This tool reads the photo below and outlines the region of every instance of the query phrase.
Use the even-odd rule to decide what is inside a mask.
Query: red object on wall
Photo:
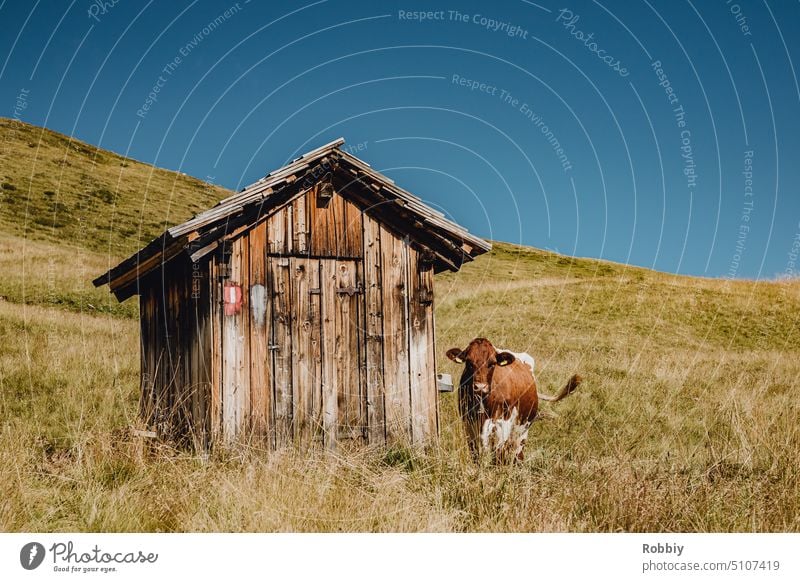
[[[224,286],[224,315],[229,316],[238,314],[241,312],[242,304],[242,289],[239,284],[231,283],[226,283]]]

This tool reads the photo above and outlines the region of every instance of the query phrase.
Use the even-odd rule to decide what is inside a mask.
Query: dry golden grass
[[[52,227],[22,231],[10,212],[0,217],[0,421],[0,531],[800,531],[799,427],[800,282],[732,282],[672,276],[604,262],[576,259],[504,244],[458,273],[436,277],[437,356],[440,372],[461,373],[443,354],[477,336],[535,355],[541,388],[553,391],[576,371],[587,379],[576,394],[553,408],[558,416],[532,427],[525,463],[507,467],[475,466],[468,457],[453,394],[441,395],[440,443],[427,451],[362,449],[331,454],[290,450],[272,454],[248,447],[199,456],[160,445],[149,449],[129,434],[137,423],[138,331],[135,300],[118,305],[88,282],[109,265],[108,236],[122,255],[133,243],[110,227],[105,243],[91,238],[92,231],[64,226],[54,239]],[[134,185],[123,174],[119,204],[129,210],[143,205]],[[207,195],[206,186],[188,181],[198,201]],[[64,143],[49,135],[54,160]],[[64,189],[63,198],[80,202],[80,191]],[[164,208],[146,209],[155,225]],[[165,172],[161,189],[180,179]]]
[[[800,453],[797,340],[800,287],[796,282],[758,283],[693,280],[611,265],[603,275],[593,272],[591,261],[576,261],[570,274],[555,256],[501,244],[495,253],[438,282],[437,328],[439,353],[480,334],[535,355],[541,385],[553,390],[576,370],[587,378],[579,393],[553,408],[559,416],[533,426],[525,463],[510,467],[475,466],[468,460],[453,395],[441,395],[441,437],[438,446],[427,451],[362,449],[333,455],[291,450],[275,454],[246,447],[202,457],[161,446],[147,451],[127,431],[136,421],[138,354],[136,319],[66,311],[61,307],[0,303],[0,415],[4,420],[0,443],[0,530],[57,531],[800,531],[798,464]],[[481,285],[485,272],[511,271],[507,290],[496,279]],[[440,356],[441,369],[456,374],[460,371]]]

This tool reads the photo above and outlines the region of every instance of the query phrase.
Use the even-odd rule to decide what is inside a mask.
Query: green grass
[[[58,243],[68,242],[115,257],[131,254],[163,231],[166,225],[176,224],[205,209],[230,193],[224,189],[182,174],[156,168],[48,130],[0,117],[0,225],[5,232],[26,238]]]
[[[5,148],[17,151],[12,165],[3,158],[3,197],[41,192],[42,201],[30,202],[27,222],[2,205],[0,213],[0,531],[800,531],[800,442],[798,381],[800,373],[800,281],[735,282],[674,276],[605,262],[571,258],[503,243],[458,273],[436,276],[437,359],[440,371],[461,374],[443,353],[481,334],[502,345],[534,354],[541,388],[553,391],[576,371],[586,378],[576,395],[551,408],[558,416],[533,426],[524,463],[507,467],[476,466],[469,460],[453,394],[441,395],[440,443],[427,451],[363,449],[330,454],[289,450],[271,454],[247,447],[200,457],[161,445],[148,446],[130,434],[137,424],[138,328],[136,300],[120,304],[89,281],[140,243],[124,233],[148,224],[142,239],[158,234],[161,221],[177,222],[225,194],[192,179],[148,167],[43,130],[2,121]],[[78,204],[89,200],[107,212],[79,222]],[[64,204],[62,227],[42,223],[54,203]],[[183,189],[180,212],[162,201],[177,183]],[[59,172],[43,172],[62,158]]]

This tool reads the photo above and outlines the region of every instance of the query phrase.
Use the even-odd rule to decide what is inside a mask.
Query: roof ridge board
[[[294,159],[293,161],[297,161],[314,155],[318,153],[323,151],[330,150],[338,148],[345,143],[344,137],[340,137],[332,141],[317,148],[303,154],[299,157]]]
[[[335,140],[307,152],[270,172],[255,182],[251,183],[241,191],[221,200],[219,204],[236,197],[256,187],[264,187],[270,178],[275,178],[284,172],[295,167],[302,166],[302,162],[310,162],[312,158],[322,157],[329,152],[338,148],[346,142],[342,136]]]

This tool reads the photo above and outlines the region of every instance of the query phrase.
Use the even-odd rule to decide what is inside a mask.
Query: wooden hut
[[[220,440],[259,439],[277,447],[290,442],[322,442],[330,448],[344,438],[366,443],[423,442],[439,431],[434,342],[433,273],[459,269],[462,263],[490,249],[490,245],[444,217],[362,161],[341,149],[340,139],[308,153],[180,225],[175,226],[93,282],[97,286],[107,284],[120,301],[139,294],[141,327],[141,414],[146,423],[161,436],[205,449]]]

